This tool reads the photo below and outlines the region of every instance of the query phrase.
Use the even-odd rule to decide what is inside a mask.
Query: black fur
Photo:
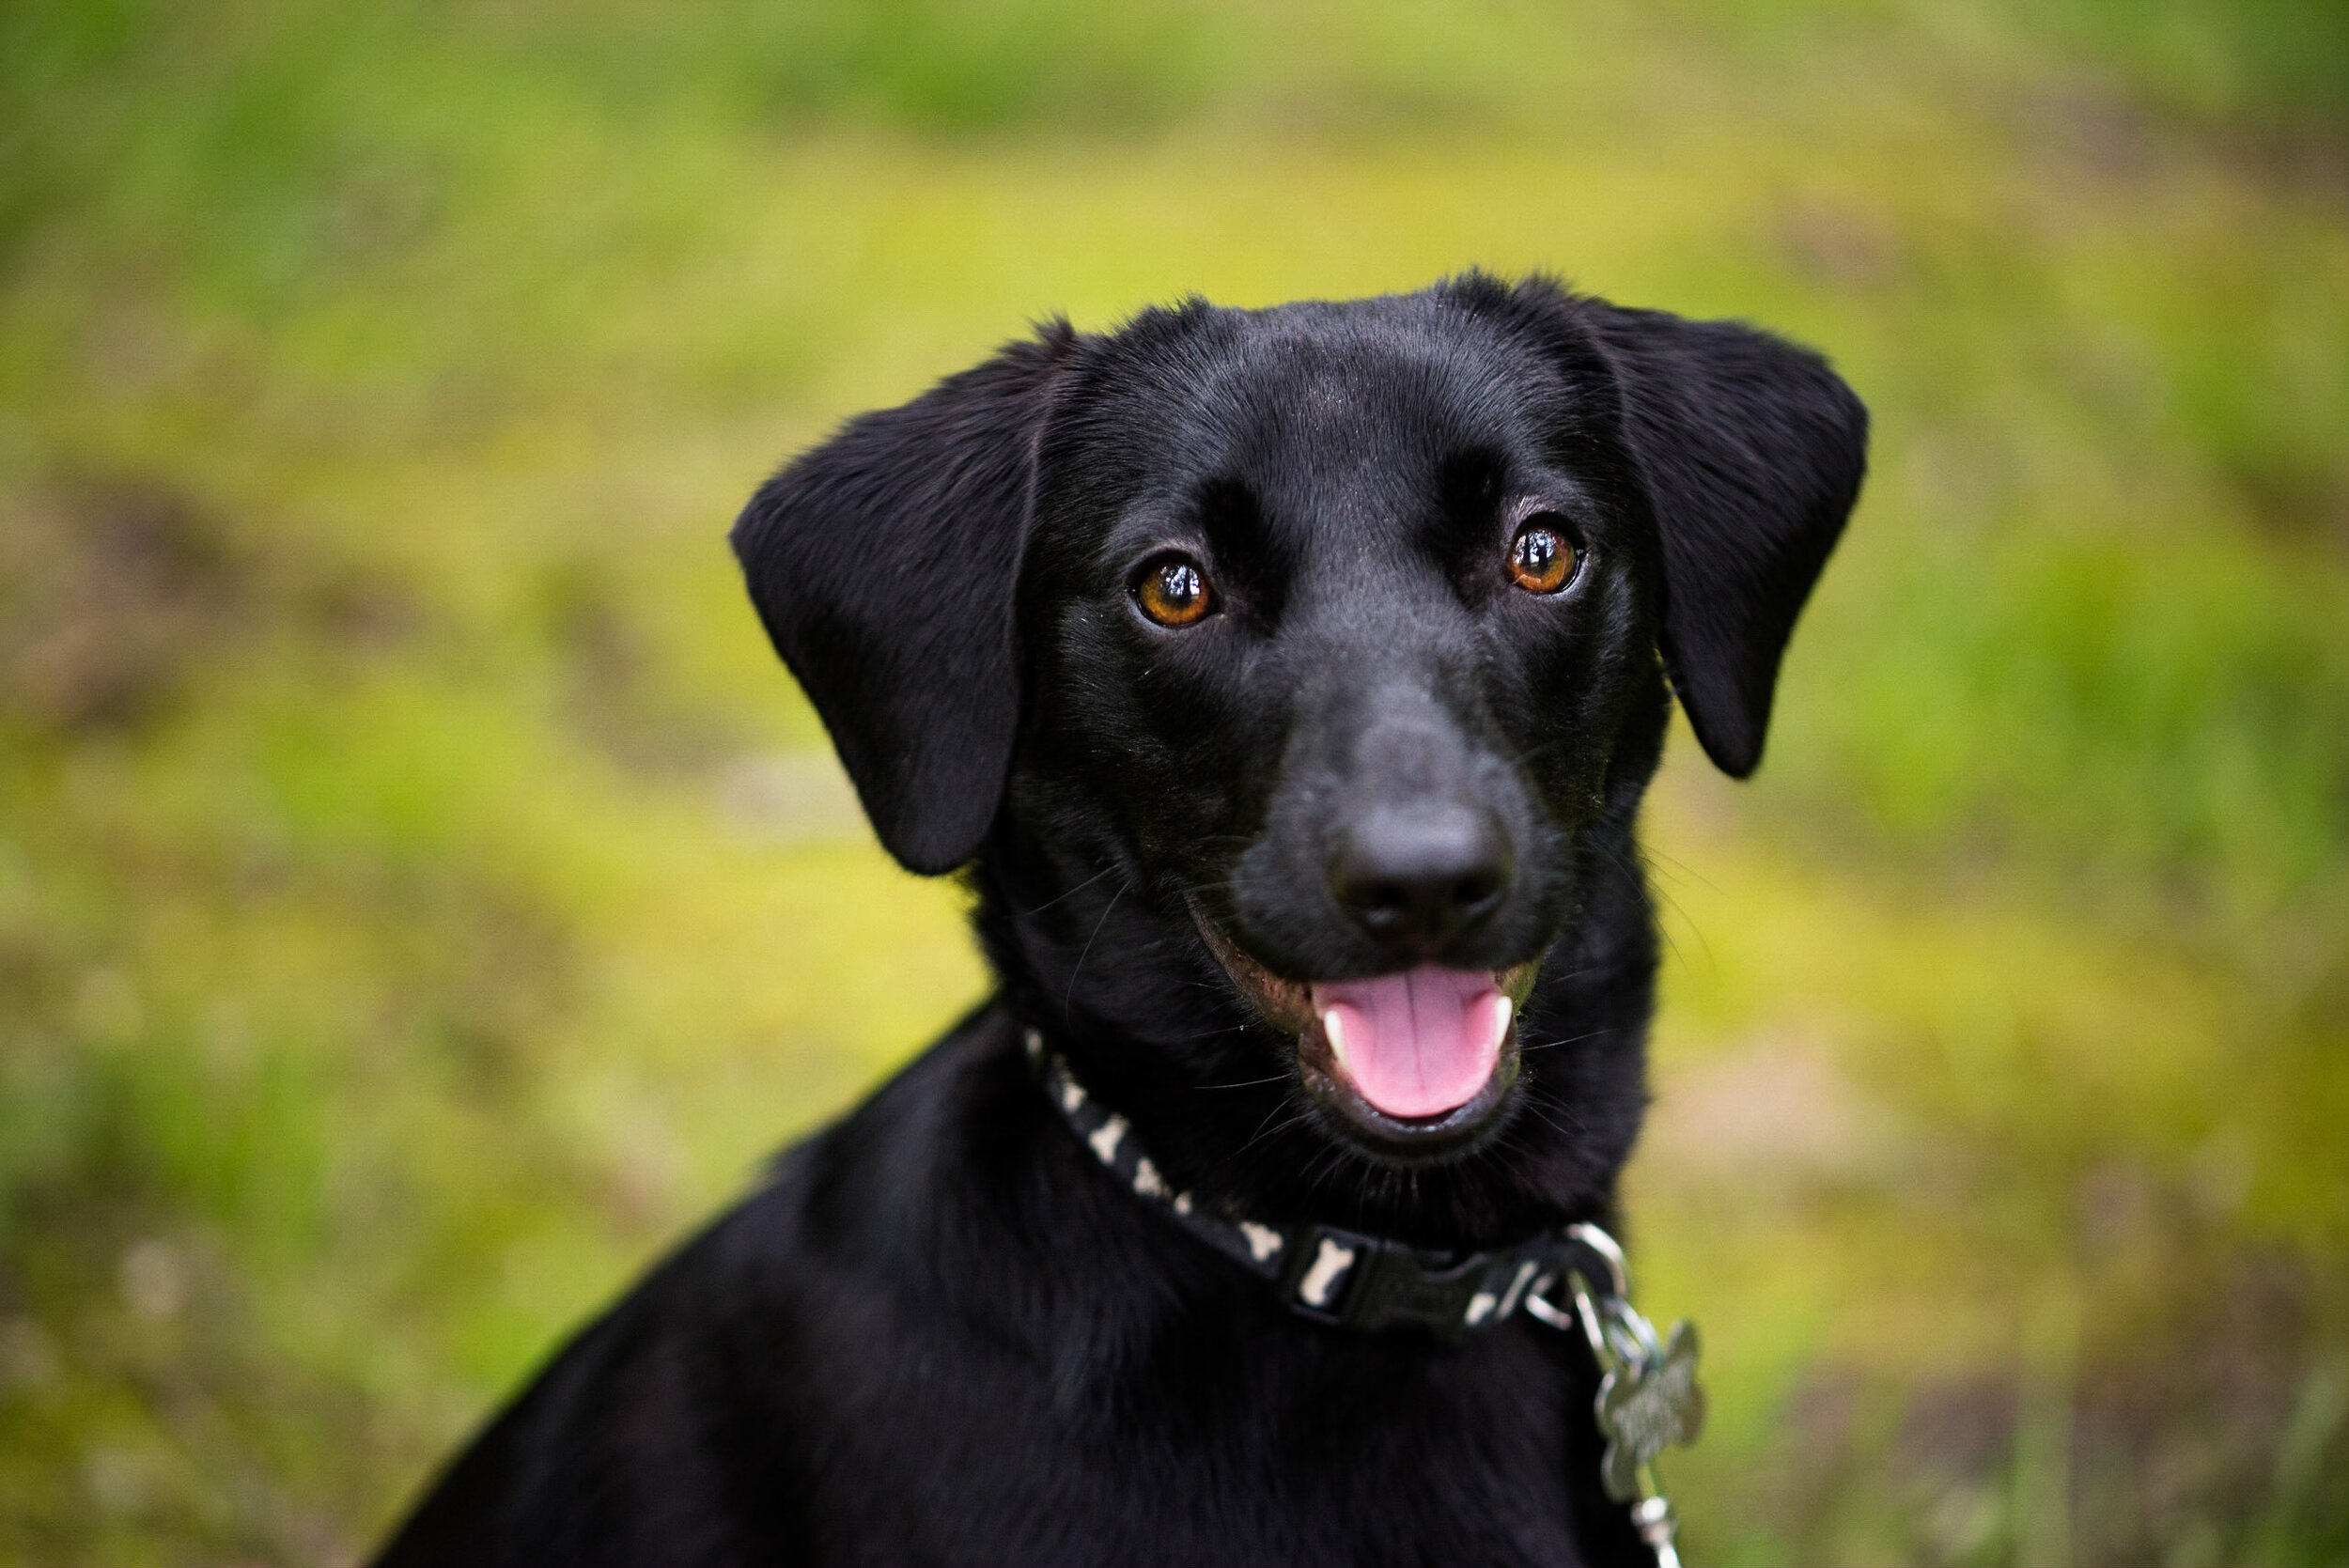
[[[1782,644],[1859,489],[1866,414],[1818,358],[1766,335],[1472,276],[1409,296],[1242,313],[1192,303],[1094,337],[1054,326],[895,411],[861,417],[762,488],[734,534],[763,621],[822,714],[885,846],[920,872],[973,862],[978,930],[1002,990],[852,1115],[784,1157],[771,1180],[575,1341],[447,1473],[382,1555],[383,1564],[1555,1564],[1641,1560],[1626,1514],[1597,1492],[1588,1356],[1566,1337],[1521,1322],[1446,1346],[1416,1329],[1357,1334],[1292,1317],[1251,1277],[1112,1184],[1055,1117],[1021,1060],[1019,1026],[1039,1026],[1179,1187],[1255,1218],[1324,1220],[1439,1247],[1490,1247],[1580,1218],[1613,1221],[1614,1180],[1637,1132],[1657,947],[1632,827],[1677,690],[1709,754],[1740,776],[1757,763]],[[1467,970],[1541,963],[1519,1016],[1519,1076],[1465,1140],[1427,1157],[1388,1146],[1301,1084],[1298,1045],[1210,950],[1202,924],[1277,977],[1337,981],[1430,958]],[[1393,937],[1350,917],[1331,893],[1332,846],[1437,808],[1476,822],[1501,889],[1465,922]],[[1167,548],[1206,563],[1219,610],[1195,627],[1152,626],[1128,597],[1136,570]],[[1573,586],[1545,598],[1510,585],[1501,562],[1529,508],[1562,518],[1585,556]]]

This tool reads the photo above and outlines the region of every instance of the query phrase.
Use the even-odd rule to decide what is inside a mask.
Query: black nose
[[[1439,944],[1492,912],[1508,890],[1515,869],[1505,836],[1489,815],[1459,804],[1377,808],[1335,835],[1328,869],[1330,892],[1351,921],[1384,944],[1427,948]]]

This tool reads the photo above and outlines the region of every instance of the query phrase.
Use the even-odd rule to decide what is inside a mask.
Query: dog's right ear
[[[812,700],[886,849],[912,872],[939,875],[972,858],[992,822],[1006,778],[1019,712],[1020,678],[1014,635],[1014,590],[1032,505],[1035,447],[1057,373],[1078,340],[1066,322],[1056,322],[896,409],[863,414],[774,475],[750,501],[730,534],[753,599],[770,637]]]

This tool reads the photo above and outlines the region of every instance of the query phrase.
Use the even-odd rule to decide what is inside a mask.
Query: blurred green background
[[[1873,480],[1794,648],[1765,771],[1731,786],[1680,736],[1648,823],[1671,937],[1652,1126],[1630,1177],[1635,1257],[1650,1309],[1701,1318],[1713,1359],[1714,1429],[1668,1469],[1703,1563],[2349,1562],[2349,10],[2335,0],[1665,0],[1665,4],[901,0],[846,5],[520,0],[0,0],[0,1560],[37,1565],[353,1561],[449,1447],[571,1327],[750,1179],[767,1152],[852,1101],[982,989],[955,887],[899,875],[874,847],[795,689],[765,650],[721,535],[762,472],[851,411],[901,398],[1053,309],[1093,327],[1190,289],[1237,304],[1416,287],[1462,265],[1552,269],[1623,302],[1755,318],[1827,348],[1877,413]]]

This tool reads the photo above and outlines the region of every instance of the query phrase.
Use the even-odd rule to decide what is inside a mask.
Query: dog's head
[[[1160,1044],[1149,1064],[1102,1067],[1174,1085],[1265,1064],[1319,1137],[1387,1168],[1462,1160],[1492,1143],[1528,1094],[1527,1029],[1566,1034],[1576,972],[1651,964],[1628,829],[1660,747],[1668,678],[1711,759],[1741,777],[1758,762],[1782,645],[1855,499],[1864,463],[1865,411],[1817,357],[1745,327],[1616,308],[1538,281],[1512,288],[1474,275],[1416,295],[1239,312],[1190,303],[1097,337],[1053,326],[898,409],[863,416],[777,474],[750,504],[733,536],[765,626],[822,714],[884,845],[911,870],[943,873],[986,851],[988,893],[1007,907],[991,945],[1035,1006]],[[1190,1045],[1227,1017],[1241,1044]]]

